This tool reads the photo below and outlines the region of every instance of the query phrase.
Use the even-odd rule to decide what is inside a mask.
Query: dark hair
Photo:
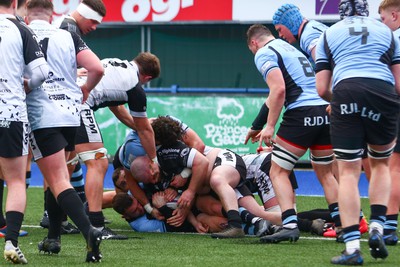
[[[115,187],[121,190],[124,190],[118,186],[117,183],[118,180],[120,175],[119,175],[122,169],[123,171],[123,168],[121,167],[119,167],[115,169],[112,174],[112,180]]]
[[[139,68],[139,72],[143,75],[147,75],[152,77],[152,79],[159,77],[161,71],[160,62],[157,56],[149,52],[141,52],[133,59],[137,64]]]
[[[53,4],[51,0],[29,0],[26,4],[27,9],[40,8],[42,8],[48,10],[53,10],[54,8]]]
[[[96,12],[103,17],[106,15],[106,8],[102,0],[83,0],[82,3],[88,6]]]
[[[3,6],[9,8],[11,5],[13,1],[14,0],[0,0],[0,6]]]
[[[182,137],[184,133],[179,122],[170,118],[171,117],[163,116],[158,116],[152,123],[153,130],[155,135],[155,139],[158,144],[165,146],[169,146],[175,143],[180,140],[182,140]]]
[[[127,209],[132,205],[133,201],[132,196],[126,193],[118,193],[113,197],[112,204],[113,208],[116,212],[120,214],[124,214]]]

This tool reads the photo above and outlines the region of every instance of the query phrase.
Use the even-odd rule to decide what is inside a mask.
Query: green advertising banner
[[[244,141],[248,130],[252,122],[258,113],[259,109],[265,100],[265,96],[250,95],[230,95],[226,96],[214,95],[198,95],[176,96],[154,95],[148,94],[148,117],[155,117],[159,115],[171,115],[180,119],[196,132],[202,139],[206,145],[223,148],[228,148],[239,154],[255,153],[259,144],[250,144],[244,145]],[[119,145],[121,145],[129,129],[119,122],[107,108],[96,111],[96,118],[103,135],[104,143],[109,155],[113,156]],[[302,157],[308,160],[308,156]]]

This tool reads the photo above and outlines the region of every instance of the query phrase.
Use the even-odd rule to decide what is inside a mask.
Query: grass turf
[[[330,258],[339,254],[344,248],[344,244],[338,244],[333,240],[302,233],[299,241],[295,243],[283,242],[279,244],[261,244],[257,237],[247,237],[242,239],[222,240],[214,240],[209,235],[165,233],[139,233],[133,232],[125,221],[110,208],[103,211],[106,217],[113,222],[108,226],[120,233],[127,234],[130,238],[126,240],[106,240],[102,242],[101,249],[103,256],[101,266],[294,266],[298,267],[331,266]],[[38,226],[43,213],[43,190],[39,188],[29,188],[27,209],[22,229],[29,232],[28,236],[19,238],[20,247],[27,259],[30,266],[70,266],[85,265],[86,252],[84,238],[80,235],[62,235],[62,251],[57,255],[49,255],[38,252],[37,245],[45,236],[48,231]],[[400,266],[400,258],[399,247],[389,247],[389,257],[384,260],[375,260],[369,254],[366,234],[364,234],[361,243],[365,266]],[[321,197],[297,197],[297,206],[299,211],[326,207],[325,199]],[[362,199],[362,206],[368,219],[369,212],[368,199]],[[4,260],[0,260],[0,266],[10,266]]]

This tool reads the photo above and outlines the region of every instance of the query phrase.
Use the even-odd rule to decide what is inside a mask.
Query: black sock
[[[14,211],[10,211],[6,212],[7,232],[6,234],[5,241],[10,240],[15,247],[19,246],[18,245],[18,238],[24,216],[24,214],[20,212]]]
[[[83,206],[83,204],[75,190],[71,188],[65,190],[58,195],[57,200],[59,204],[67,215],[74,223],[78,228],[87,240],[89,230],[91,226],[88,216],[85,213]]]
[[[387,207],[383,205],[371,205],[370,208],[371,208],[370,221],[378,221],[382,223],[382,226],[385,222],[386,218]]]
[[[251,224],[253,223],[253,219],[257,217],[256,216],[252,214],[247,210],[242,208],[239,209],[241,218],[243,223],[247,224]]]
[[[90,212],[89,210],[89,219],[92,225],[97,228],[104,227],[104,216],[102,211],[98,212]]]
[[[337,202],[329,205],[329,210],[332,218],[334,222],[336,227],[341,227],[341,223],[338,204]]]
[[[26,171],[26,188],[28,188],[30,184],[31,175],[31,171]]]
[[[6,222],[3,212],[3,200],[4,184],[4,180],[0,179],[0,207],[1,211],[0,216],[0,228],[2,228],[6,226]]]
[[[227,212],[228,224],[229,226],[237,228],[241,228],[242,221],[238,211],[236,210],[230,210]]]
[[[46,196],[47,212],[49,220],[48,237],[50,239],[59,239],[61,234],[61,226],[62,218],[64,213],[60,206],[58,204],[54,196],[49,188],[46,191]]]

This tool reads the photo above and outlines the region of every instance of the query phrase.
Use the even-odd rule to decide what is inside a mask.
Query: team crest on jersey
[[[183,157],[184,157],[189,154],[190,150],[189,152],[189,148],[185,148],[181,151],[180,156]]]

